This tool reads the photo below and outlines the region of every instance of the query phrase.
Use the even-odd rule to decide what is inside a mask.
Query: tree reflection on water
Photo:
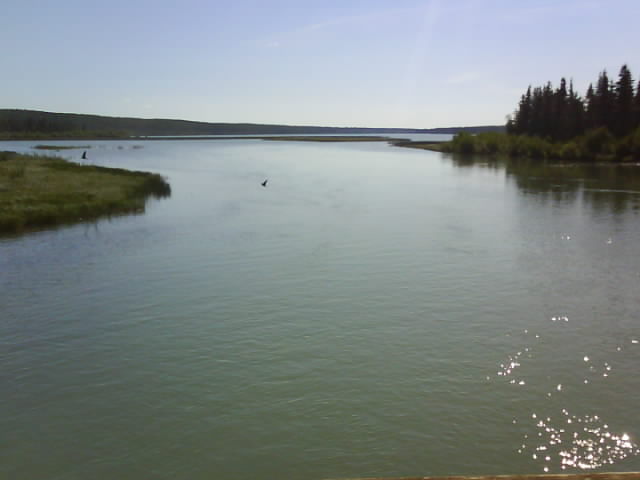
[[[640,210],[640,164],[562,164],[550,162],[529,160],[519,160],[473,155],[445,154],[445,158],[451,161],[458,168],[485,168],[497,171],[504,171],[507,179],[515,183],[521,193],[525,195],[534,195],[537,201],[569,204],[579,202],[595,211],[608,211],[618,214],[631,210]]]

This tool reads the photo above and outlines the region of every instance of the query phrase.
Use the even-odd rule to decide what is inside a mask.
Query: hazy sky
[[[621,65],[627,62],[636,80],[640,74],[638,39],[639,0],[324,0],[320,1],[112,0],[3,0],[0,15],[0,43],[3,48],[0,88],[0,107],[152,118],[178,118],[204,121],[303,124],[313,125],[421,128],[504,123],[528,84],[540,85],[550,79],[556,85],[562,76],[571,77],[581,94],[604,67],[616,78]]]

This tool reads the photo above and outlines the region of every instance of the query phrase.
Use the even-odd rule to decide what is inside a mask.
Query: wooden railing
[[[394,478],[372,477],[356,479],[340,479],[343,480],[640,480],[640,472],[629,472],[625,473],[602,473],[580,474],[546,474],[524,475],[472,476],[450,476],[428,477],[400,477]]]

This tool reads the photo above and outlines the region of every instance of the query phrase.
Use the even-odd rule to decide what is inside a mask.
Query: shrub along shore
[[[0,234],[14,234],[32,230],[95,219],[105,216],[144,212],[147,197],[167,197],[172,192],[169,185],[159,174],[73,163],[58,157],[23,155],[12,152],[0,152]]]
[[[455,153],[501,155],[514,158],[526,158],[538,160],[556,160],[570,162],[600,162],[627,163],[640,161],[640,127],[633,132],[622,138],[615,138],[604,126],[589,131],[568,141],[553,141],[535,136],[493,133],[482,133],[474,136],[464,133],[457,134],[452,141],[437,146],[439,151]]]

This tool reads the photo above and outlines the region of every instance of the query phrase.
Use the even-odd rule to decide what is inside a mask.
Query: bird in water
[[[81,158],[83,159],[87,159],[87,153],[88,152],[84,151]]]
[[[260,184],[264,187],[266,187],[268,180],[269,179],[266,179]]]

